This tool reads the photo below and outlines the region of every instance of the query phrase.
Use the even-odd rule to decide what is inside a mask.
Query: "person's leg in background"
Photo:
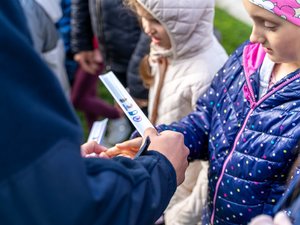
[[[89,128],[92,128],[93,122],[102,117],[111,119],[115,119],[120,117],[120,111],[115,107],[109,103],[99,97],[97,90],[99,80],[97,74],[90,74],[84,71],[79,67],[76,73],[74,82],[71,93],[71,99],[74,106],[77,110],[82,111],[85,115]],[[100,72],[103,69],[103,65],[101,65]]]

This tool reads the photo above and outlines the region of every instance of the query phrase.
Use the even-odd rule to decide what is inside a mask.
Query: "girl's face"
[[[170,49],[171,48],[171,44],[170,39],[164,27],[151,15],[145,10],[141,7],[137,7],[136,9],[137,13],[141,20],[142,26],[146,34],[150,36],[153,43],[157,45],[166,49]]]
[[[268,55],[271,60],[276,63],[289,63],[296,64],[300,66],[300,27],[297,26],[262,8],[254,4],[249,2],[249,0],[243,0],[246,10],[252,19],[253,21],[253,25],[252,32],[250,37],[250,41],[254,43],[261,43],[265,51]]]

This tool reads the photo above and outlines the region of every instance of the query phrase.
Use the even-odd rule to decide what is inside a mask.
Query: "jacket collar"
[[[243,56],[243,64],[246,77],[248,77],[252,74],[261,66],[266,54],[261,44],[255,43],[250,43],[244,47]]]

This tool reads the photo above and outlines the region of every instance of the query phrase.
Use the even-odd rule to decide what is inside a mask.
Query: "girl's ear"
[[[139,66],[139,72],[141,77],[143,81],[144,86],[147,88],[149,88],[153,83],[153,76],[151,76],[151,68],[149,62],[149,55],[145,55],[142,59]]]

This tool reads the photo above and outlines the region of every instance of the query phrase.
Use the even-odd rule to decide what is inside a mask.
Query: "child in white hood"
[[[171,123],[178,120],[195,109],[197,99],[209,87],[214,76],[227,59],[227,54],[215,37],[213,33],[214,1],[208,0],[187,0],[183,1],[163,0],[129,0],[124,2],[131,7],[137,14],[140,20],[145,33],[149,35],[152,41],[149,55],[145,57],[141,65],[141,74],[145,84],[150,89],[148,110],[150,119],[153,124]],[[165,224],[197,224],[201,218],[200,216],[202,207],[205,203],[207,192],[207,169],[208,165],[207,161],[196,160],[190,164],[186,173],[186,180],[177,190],[165,212]]]

